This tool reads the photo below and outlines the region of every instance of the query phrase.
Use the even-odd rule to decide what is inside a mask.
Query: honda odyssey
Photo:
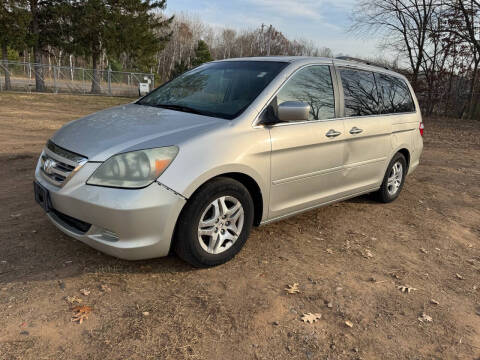
[[[388,69],[337,59],[294,57],[232,59],[207,63],[185,73],[161,86],[133,103],[104,110],[66,124],[52,136],[43,149],[36,169],[34,187],[35,197],[55,226],[65,233],[107,254],[130,260],[161,257],[173,250],[183,259],[195,266],[212,266],[226,262],[237,254],[245,243],[253,225],[261,225],[328,204],[372,192],[380,202],[389,203],[399,196],[407,176],[418,166],[422,148],[423,123],[415,94],[405,77]]]

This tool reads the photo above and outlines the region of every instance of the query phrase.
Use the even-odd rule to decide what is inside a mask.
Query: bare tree
[[[416,86],[424,57],[427,44],[430,25],[435,6],[434,0],[361,0],[354,14],[352,31],[365,31],[382,35],[386,46],[398,52],[406,55],[410,67],[412,84]]]

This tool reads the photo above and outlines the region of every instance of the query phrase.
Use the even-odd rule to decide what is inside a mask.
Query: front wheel
[[[249,235],[253,222],[254,205],[248,190],[240,183],[232,179],[219,177],[202,186],[189,200],[181,214],[178,223],[175,238],[175,250],[179,257],[191,264],[198,267],[214,266],[224,263],[232,258],[241,250]]]
[[[399,195],[403,187],[406,175],[407,169],[407,165],[406,160],[403,154],[397,153],[393,158],[389,164],[383,180],[382,184],[380,188],[376,194],[378,200],[384,203],[388,203],[394,201]]]

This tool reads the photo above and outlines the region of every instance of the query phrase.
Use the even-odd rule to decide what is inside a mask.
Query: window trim
[[[418,110],[413,96],[412,91],[407,81],[403,77],[393,73],[367,69],[353,65],[347,64],[337,65],[333,64],[336,73],[341,104],[341,115],[340,119],[344,120],[351,119],[359,119],[375,117],[386,116],[395,116],[417,114]],[[345,117],[344,91],[340,73],[340,69],[344,69],[370,72],[374,75],[376,91],[379,97],[380,96],[375,76],[376,73],[383,74],[398,78],[404,82],[408,89],[415,110],[410,112],[392,113],[383,114],[365,115]]]
[[[287,122],[274,124],[268,126],[271,127],[286,126],[308,124],[312,124],[322,122],[326,122],[335,121],[339,120],[340,102],[339,96],[338,81],[336,72],[333,63],[309,63],[311,64],[306,64],[294,70],[285,80],[275,91],[273,95],[266,101],[264,105],[255,118],[252,124],[252,127],[257,128],[264,128],[264,125],[259,124],[260,117],[265,110],[286,84],[296,73],[308,67],[317,66],[324,66],[329,68],[332,82],[332,86],[334,94],[334,117],[330,119],[298,121]]]

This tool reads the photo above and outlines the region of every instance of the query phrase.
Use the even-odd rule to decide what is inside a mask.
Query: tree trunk
[[[480,55],[474,62],[474,66],[470,87],[470,89],[468,105],[468,118],[473,119],[475,115],[477,105],[475,101],[475,87],[478,76],[478,70],[480,59]]]
[[[32,31],[36,38],[35,43],[33,48],[34,54],[34,68],[36,87],[36,91],[41,92],[45,91],[45,85],[42,66],[38,65],[42,63],[42,50],[39,42],[40,34],[39,26],[38,21],[38,1],[31,1],[30,5],[31,9],[32,19]]]
[[[41,66],[42,62],[42,52],[36,45],[34,48],[34,70],[36,87],[36,91],[39,92],[43,92],[45,91],[45,87],[44,74],[43,67]]]
[[[91,89],[91,93],[94,94],[100,94],[101,92],[100,82],[99,75],[97,67],[98,67],[98,63],[99,55],[97,51],[94,51],[92,55],[92,62],[93,72]]]
[[[8,67],[8,56],[7,45],[8,44],[4,43],[2,45],[2,56],[3,62],[2,66],[5,73],[5,90],[11,90],[11,86],[10,73]]]

